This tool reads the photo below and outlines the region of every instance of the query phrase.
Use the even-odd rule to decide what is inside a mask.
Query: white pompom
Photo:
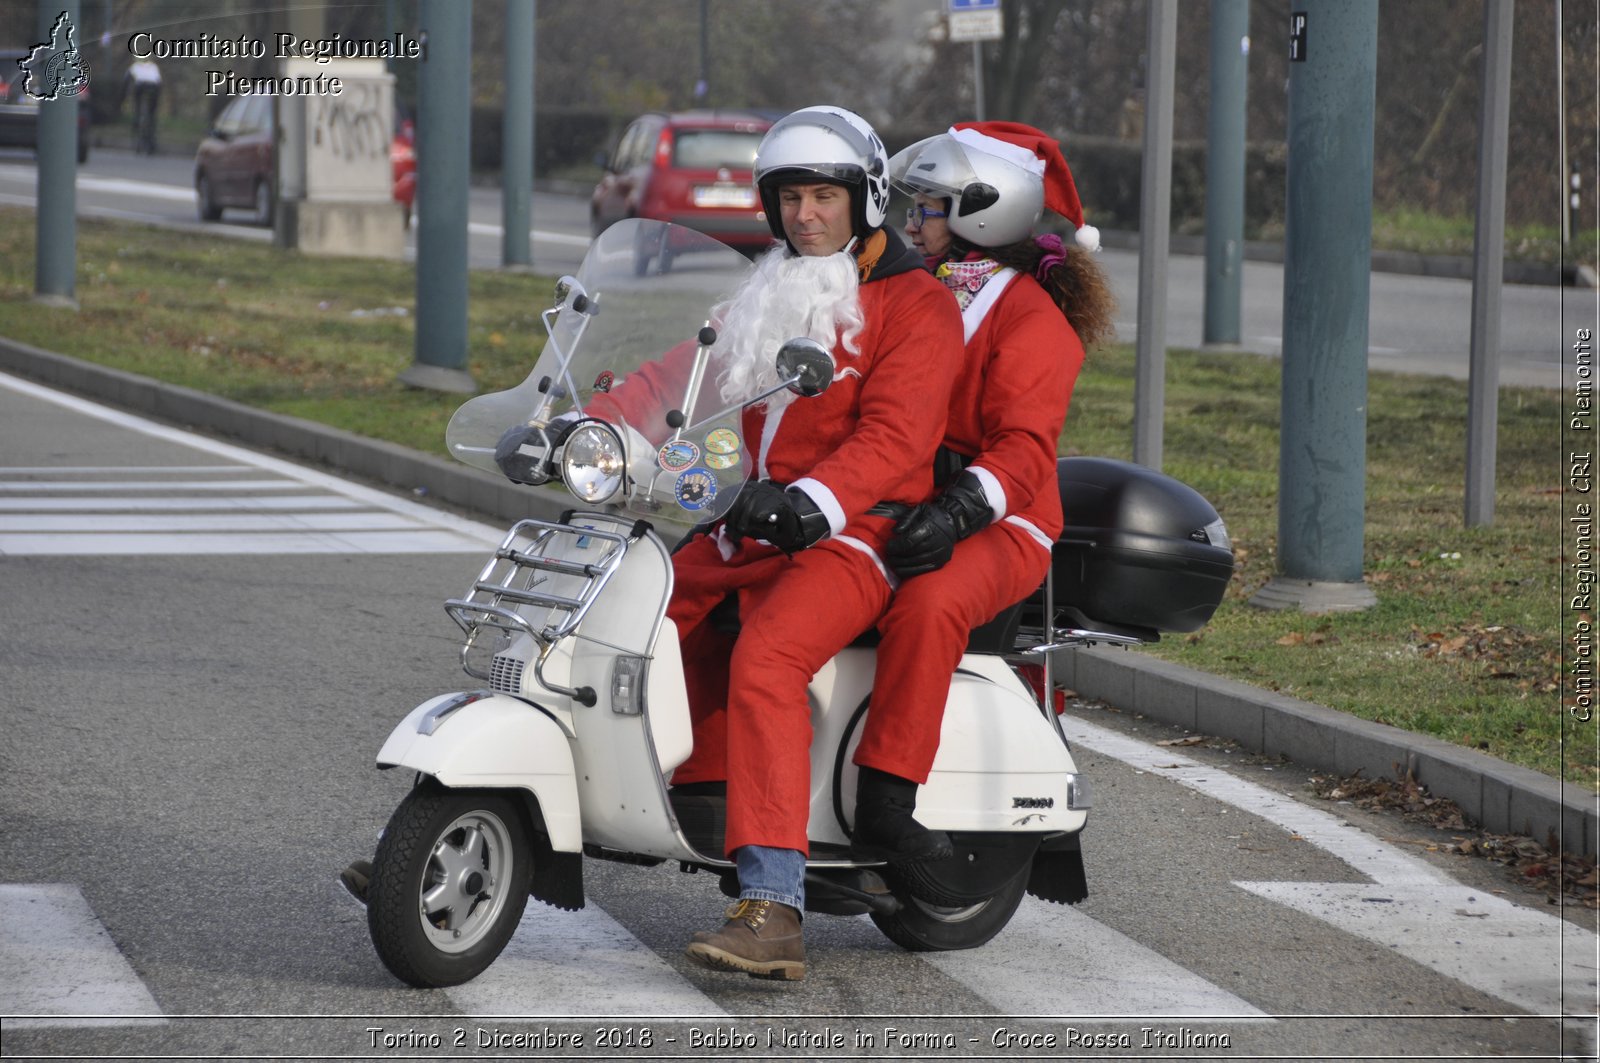
[[[1097,251],[1101,249],[1100,234],[1097,228],[1087,224],[1077,228],[1075,235],[1075,242],[1081,247],[1089,251]]]

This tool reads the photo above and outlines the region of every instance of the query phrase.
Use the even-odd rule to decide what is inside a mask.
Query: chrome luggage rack
[[[541,687],[592,706],[597,696],[590,687],[571,689],[546,680],[542,668],[555,644],[573,634],[620,565],[630,544],[643,533],[642,522],[598,512],[567,512],[558,523],[530,518],[513,524],[464,597],[446,600],[445,609],[467,635],[460,653],[463,669],[474,678],[492,681],[492,674],[472,666],[471,654],[484,630],[527,634],[540,646],[534,673]],[[588,548],[583,539],[603,545],[602,553],[591,563],[550,555],[563,552],[560,547],[570,540],[573,550]],[[632,528],[626,531],[576,526],[570,522],[578,516]],[[538,587],[555,577],[574,584],[560,593]],[[529,612],[536,616],[542,611],[542,620],[530,618]]]

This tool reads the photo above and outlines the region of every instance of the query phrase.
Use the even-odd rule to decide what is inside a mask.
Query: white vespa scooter
[[[698,233],[656,222],[626,221],[597,237],[576,277],[563,278],[556,306],[543,315],[550,340],[528,380],[515,389],[471,399],[456,412],[447,432],[447,449],[461,461],[496,472],[495,445],[509,425],[530,425],[525,476],[579,503],[555,520],[528,519],[513,525],[466,595],[445,605],[465,633],[462,666],[484,686],[426,700],[397,726],[377,755],[378,767],[410,769],[417,782],[393,814],[377,848],[367,895],[369,928],[380,959],[401,980],[423,988],[461,984],[487,969],[513,935],[529,895],[566,910],[583,906],[582,858],[717,872],[732,891],[732,863],[724,856],[720,797],[674,792],[671,773],[691,752],[693,738],[677,630],[664,617],[674,581],[669,547],[691,527],[720,517],[752,470],[737,408],[705,412],[710,308],[751,268],[742,255]],[[857,774],[851,758],[870,699],[874,667],[871,647],[849,647],[813,678],[807,910],[868,916],[894,941],[911,950],[963,949],[984,944],[1008,922],[1025,892],[1071,904],[1087,894],[1079,843],[1089,796],[1054,714],[1014,666],[1031,659],[1037,689],[1051,691],[1050,650],[1093,640],[1134,644],[1157,636],[1149,628],[1059,629],[1049,596],[1032,602],[1031,646],[1019,648],[1020,605],[978,632],[951,685],[937,760],[917,800],[917,819],[952,836],[955,857],[903,872],[848,856]],[[690,369],[686,386],[625,421],[614,413],[628,375],[674,346]],[[779,376],[800,395],[817,395],[833,378],[832,360],[820,346],[801,340],[779,355]],[[651,259],[672,262],[670,273],[637,268]]]

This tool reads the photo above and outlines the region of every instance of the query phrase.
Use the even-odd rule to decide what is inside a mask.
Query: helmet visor
[[[978,179],[964,145],[945,134],[939,134],[913,144],[899,152],[890,159],[890,178],[896,189],[908,195],[920,193],[943,198],[958,197],[967,186]]]

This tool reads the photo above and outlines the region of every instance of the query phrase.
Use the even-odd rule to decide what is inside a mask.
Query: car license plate
[[[693,200],[696,207],[705,208],[749,208],[755,205],[755,192],[751,187],[732,184],[717,184],[694,187]]]

